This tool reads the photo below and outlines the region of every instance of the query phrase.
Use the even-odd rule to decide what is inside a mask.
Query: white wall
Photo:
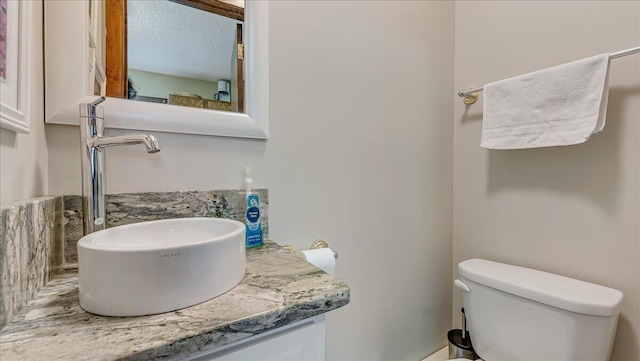
[[[328,359],[353,360],[417,360],[443,346],[450,315],[443,314],[450,306],[450,258],[452,135],[451,112],[453,37],[453,3],[408,1],[298,2],[281,1],[272,4],[270,24],[271,127],[268,154],[271,197],[271,234],[278,239],[307,247],[314,238],[324,238],[341,254],[337,275],[352,287],[351,305],[328,315]]]
[[[580,146],[514,151],[491,151],[479,148],[483,99],[468,108],[457,98],[454,107],[454,196],[453,263],[456,276],[458,261],[478,257],[535,268],[617,288],[625,294],[612,361],[640,360],[640,233],[639,229],[640,107],[640,61],[636,55],[613,60],[611,64],[609,106],[605,130]],[[601,53],[627,49],[640,45],[640,1],[457,1],[456,6],[456,34],[455,89],[462,89]],[[454,325],[458,325],[459,293],[454,291]]]
[[[32,5],[31,26],[29,43],[32,61],[28,66],[31,75],[28,93],[30,98],[29,118],[31,130],[30,134],[19,134],[0,128],[0,205],[14,201],[26,199],[47,194],[48,180],[47,148],[45,140],[44,121],[42,38],[42,5],[40,0]]]
[[[108,192],[122,192],[240,188],[244,164],[254,166],[256,186],[270,188],[270,235],[276,242],[293,244],[298,249],[307,248],[317,238],[325,238],[340,254],[337,275],[352,287],[351,304],[329,314],[327,328],[327,357],[336,360],[418,360],[443,346],[451,321],[452,111],[454,8],[453,2],[381,1],[270,1],[270,139],[266,142],[223,138],[156,133],[163,151],[149,156],[141,147],[110,148],[107,152]],[[80,192],[78,127],[47,125],[50,160],[50,185],[52,193],[71,194]]]

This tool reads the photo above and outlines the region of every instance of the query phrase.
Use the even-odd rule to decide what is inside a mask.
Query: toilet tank
[[[478,355],[486,361],[540,361],[573,361],[577,360],[604,361],[609,359],[614,338],[623,294],[618,290],[541,271],[480,259],[470,259],[460,263],[458,267],[462,282],[456,281],[456,285],[463,290],[463,301],[471,340]]]

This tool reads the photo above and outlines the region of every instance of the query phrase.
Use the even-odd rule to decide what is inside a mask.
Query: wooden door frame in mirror
[[[268,40],[269,2],[260,0],[245,0],[245,7],[245,113],[237,113],[161,104],[149,103],[110,97],[103,103],[106,127],[111,128],[165,132],[259,139],[268,139],[268,111],[269,102],[268,85],[269,57]],[[45,6],[45,31],[47,38],[44,52],[50,54],[49,61],[45,56],[46,70],[46,92],[48,101],[46,105],[46,122],[56,124],[78,125],[78,104],[92,102],[96,97],[86,94],[86,74],[82,70],[88,47],[88,42],[83,32],[87,28],[86,19],[79,15],[85,12],[86,1],[46,1]],[[70,42],[70,34],[78,34],[74,39]],[[81,7],[73,11],[73,7]]]
[[[229,18],[244,22],[244,8],[223,1],[217,0],[169,0],[169,1],[201,10]]]
[[[106,97],[127,98],[127,13],[127,0],[105,0],[105,13],[109,15],[105,17],[106,29],[106,59],[105,70],[107,79],[106,82]]]

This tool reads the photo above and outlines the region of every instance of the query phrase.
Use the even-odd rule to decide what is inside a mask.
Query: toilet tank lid
[[[459,274],[464,278],[504,292],[570,311],[578,313],[602,316],[610,316],[618,314],[623,296],[622,292],[615,289],[562,276],[532,269],[480,259],[469,259],[458,264]]]

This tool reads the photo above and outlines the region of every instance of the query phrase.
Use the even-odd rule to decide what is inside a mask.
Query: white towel
[[[604,128],[608,97],[609,53],[596,56],[484,85],[483,125],[481,143],[481,147],[493,149],[516,149],[571,145],[585,142],[591,135],[599,132]]]

